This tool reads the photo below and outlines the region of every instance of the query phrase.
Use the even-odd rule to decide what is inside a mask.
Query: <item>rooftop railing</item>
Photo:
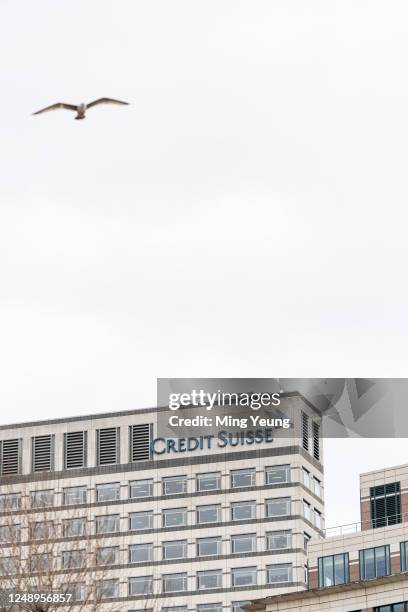
[[[323,529],[324,537],[335,537],[351,535],[361,532],[362,530],[366,530],[390,526],[402,523],[408,522],[408,513],[403,514],[399,512],[398,514],[374,519],[366,519],[368,521],[352,523]]]

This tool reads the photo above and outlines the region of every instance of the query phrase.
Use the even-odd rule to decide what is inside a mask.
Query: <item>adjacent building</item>
[[[30,533],[21,533],[22,555],[32,535],[32,524],[37,525],[37,537],[51,536],[44,526],[48,514],[53,516],[52,541],[57,543],[48,557],[43,556],[31,565],[33,572],[47,571],[50,563],[61,573],[73,571],[79,552],[70,550],[74,535],[96,543],[98,551],[94,562],[107,566],[100,585],[101,598],[121,611],[157,609],[173,612],[239,612],[248,602],[276,593],[294,593],[307,588],[307,548],[311,539],[322,537],[324,528],[324,485],[319,413],[299,393],[281,395],[281,410],[291,417],[293,426],[289,436],[280,437],[277,432],[254,441],[239,435],[223,444],[208,441],[174,440],[169,446],[166,440],[157,439],[157,418],[166,408],[149,409],[29,423],[0,427],[0,545],[7,553],[10,535],[2,525],[11,507],[15,518],[29,516]],[[75,597],[82,599],[87,587],[87,576],[83,577],[75,587]]]
[[[336,612],[408,612],[408,607],[408,465],[361,474],[360,480],[361,523],[330,530],[325,539],[317,538],[311,541],[308,548],[309,568],[309,589],[301,593],[288,593],[259,600],[247,609],[252,611],[269,612],[296,610],[301,612],[331,611]]]

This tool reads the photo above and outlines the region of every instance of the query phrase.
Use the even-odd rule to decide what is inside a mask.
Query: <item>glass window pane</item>
[[[256,473],[254,468],[250,468],[252,469],[247,469],[235,470],[231,472],[231,487],[234,488],[254,486],[255,484]]]
[[[292,538],[291,531],[277,531],[273,532],[270,532],[266,534],[267,540],[267,550],[274,550],[291,548],[292,544]]]
[[[163,495],[179,494],[187,492],[187,480],[186,476],[176,476],[170,477],[163,478]]]
[[[176,592],[183,591],[187,590],[187,574],[170,574],[163,577],[163,592]]]
[[[327,556],[322,559],[323,571],[323,586],[334,586],[334,565],[333,556]]]
[[[163,510],[162,521],[163,519],[163,526],[181,526],[186,524],[186,519],[187,515],[186,508],[178,508],[176,509],[169,509]]]
[[[364,551],[363,550],[364,558],[364,578],[366,579],[370,579],[375,577],[375,572],[374,553],[374,549],[368,549]]]
[[[222,586],[222,570],[212,570],[210,571],[198,572],[197,577],[197,588],[200,590],[219,588]]]
[[[172,541],[163,543],[163,559],[179,559],[187,557],[187,541]]]
[[[197,612],[222,612],[223,608],[223,607],[222,603],[216,603],[212,604],[205,604],[197,605]]]
[[[129,562],[134,563],[150,561],[153,559],[153,544],[150,543],[146,544],[137,544],[129,546]]]
[[[213,523],[220,522],[221,518],[221,507],[218,505],[209,505],[205,506],[201,506],[197,507],[197,523]]]
[[[153,494],[153,479],[147,479],[145,480],[141,480],[131,481],[129,484],[129,494],[130,498],[151,497]]]
[[[334,580],[336,585],[340,584],[344,584],[346,582],[345,565],[345,560],[343,554],[334,555]]]
[[[222,541],[220,537],[216,537],[212,538],[202,538],[197,541],[197,556],[205,556],[216,555],[221,554],[221,549]]]
[[[290,482],[290,465],[281,465],[279,466],[272,466],[266,468],[266,484],[275,485]]]
[[[249,568],[238,568],[232,570],[232,586],[246,586],[255,585],[257,582],[257,570],[254,566]]]
[[[241,520],[252,519],[256,517],[256,501],[249,501],[247,502],[236,502],[231,505],[232,515],[232,520]]]
[[[133,530],[150,529],[153,525],[153,511],[146,511],[144,512],[137,512],[129,514],[130,524],[130,529]]]
[[[385,547],[376,547],[375,550],[375,573],[376,577],[380,577],[384,576],[388,574],[386,558],[386,554]]]
[[[106,483],[96,485],[96,498],[98,502],[111,501],[120,500],[120,483]]]
[[[292,579],[292,564],[276,564],[267,568],[268,582],[270,584],[277,583],[290,582]]]
[[[268,517],[277,516],[286,516],[290,514],[290,498],[278,498],[266,500],[266,512]]]
[[[252,552],[256,550],[256,534],[243,534],[241,535],[232,536],[231,540],[232,544],[232,553],[239,553]]]
[[[202,491],[217,490],[221,488],[221,475],[220,471],[215,473],[209,473],[201,474],[197,475],[197,491]]]
[[[129,595],[148,594],[152,593],[153,587],[153,576],[144,576],[142,577],[135,577],[129,578]]]
[[[86,495],[87,491],[86,486],[80,486],[78,487],[71,487],[63,489],[63,503],[66,505],[86,503]]]

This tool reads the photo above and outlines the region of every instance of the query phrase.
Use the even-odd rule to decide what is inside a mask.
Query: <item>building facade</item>
[[[22,553],[32,539],[32,524],[38,525],[37,535],[55,543],[47,559],[41,557],[37,565],[31,565],[33,573],[45,570],[43,563],[51,563],[62,576],[74,567],[80,549],[70,550],[73,541],[96,545],[100,564],[105,564],[105,573],[100,578],[100,597],[111,606],[117,604],[117,610],[165,609],[169,612],[206,612],[239,611],[242,605],[271,593],[294,592],[307,587],[307,566],[306,547],[310,539],[321,535],[324,528],[323,473],[319,414],[299,394],[282,395],[281,411],[291,415],[293,426],[289,437],[273,436],[274,440],[198,447],[178,440],[169,448],[157,439],[157,416],[163,409],[151,409],[0,427],[0,543],[4,559],[17,554],[10,547],[10,533],[3,525],[12,508],[13,520],[20,522]],[[83,573],[75,587],[75,595],[79,600],[87,589],[88,576]],[[43,527],[46,522],[53,522],[52,534]],[[29,535],[21,528],[28,516]]]
[[[408,612],[408,527],[407,516],[408,466],[404,465],[362,474],[360,478],[361,523],[328,530],[329,537],[313,539],[308,546],[309,568],[309,590],[302,593],[286,594],[276,597],[269,597],[250,606],[249,610],[267,612],[287,611],[295,609],[301,612],[315,612],[323,610],[333,612]]]

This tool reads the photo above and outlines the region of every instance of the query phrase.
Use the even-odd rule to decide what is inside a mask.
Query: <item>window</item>
[[[314,509],[314,520],[315,526],[319,529],[321,529],[321,513],[316,509]]]
[[[222,541],[221,537],[212,537],[208,538],[202,538],[197,540],[197,556],[199,557],[215,555],[220,555],[222,547]]]
[[[104,579],[106,580],[101,580],[97,586],[96,592],[97,598],[104,599],[116,598],[119,594],[119,583],[117,579]]]
[[[81,536],[86,534],[86,517],[80,517],[78,518],[66,519],[62,521],[63,531],[63,537],[70,537]]]
[[[246,568],[236,568],[231,570],[231,574],[232,586],[249,586],[257,584],[257,567],[248,567]]]
[[[96,501],[101,502],[114,501],[120,499],[120,482],[115,483],[97,484],[96,487]]]
[[[216,472],[214,473],[209,473],[201,474],[197,475],[196,480],[196,485],[197,491],[204,491],[219,490],[221,487],[221,472]]]
[[[199,590],[214,589],[222,587],[222,570],[209,570],[205,571],[199,571],[197,574],[197,589]]]
[[[203,506],[197,506],[197,523],[201,524],[204,523],[216,523],[221,521],[221,505],[207,505]]]
[[[39,508],[50,507],[54,505],[54,492],[51,488],[50,490],[43,490],[35,491],[31,492],[31,508]]]
[[[406,541],[400,543],[400,563],[401,571],[403,572],[408,571],[408,542]]]
[[[129,530],[136,530],[149,529],[153,528],[153,511],[143,511],[141,512],[137,512],[129,514]]]
[[[62,592],[68,593],[72,593],[72,601],[83,601],[85,598],[85,583],[70,583],[62,585]]]
[[[168,495],[185,493],[187,490],[187,480],[186,476],[175,476],[173,477],[167,477],[163,478],[163,495]]]
[[[119,553],[119,547],[115,546],[109,546],[107,547],[101,547],[97,549],[96,554],[96,564],[100,566],[114,565],[118,563]]]
[[[266,500],[266,516],[269,517],[287,516],[290,515],[291,505],[291,499],[287,497],[283,498],[278,498],[270,499]]]
[[[307,469],[303,468],[302,467],[303,484],[309,489],[311,489],[310,474],[310,473]]]
[[[317,497],[321,498],[321,484],[320,480],[314,477],[313,478],[313,488],[314,492]]]
[[[408,601],[407,601],[399,603],[390,605],[389,605],[377,607],[373,608],[374,612],[407,612],[408,610]],[[356,612],[362,612],[360,611],[353,611]]]
[[[47,540],[55,537],[56,533],[56,528],[53,521],[38,521],[30,523],[30,535],[31,539],[36,540]]]
[[[221,603],[215,603],[213,604],[203,604],[197,605],[197,612],[223,612],[223,604]]]
[[[240,535],[235,535],[231,537],[231,547],[232,553],[243,553],[252,552],[256,551],[256,534],[238,534]]]
[[[62,562],[62,569],[71,569],[84,567],[86,558],[85,554],[85,550],[72,550],[70,551],[64,551],[61,556]]]
[[[16,475],[21,473],[22,439],[12,439],[10,440],[6,440],[0,441],[0,476],[12,475]]]
[[[303,541],[304,549],[307,550],[308,544],[311,539],[311,536],[306,532],[304,532],[304,536]]]
[[[20,566],[20,558],[17,556],[1,556],[0,561],[0,576],[4,576],[9,577],[14,574],[18,573],[18,569]]]
[[[252,519],[256,518],[256,501],[244,501],[242,502],[235,502],[231,504],[231,520],[243,520]]]
[[[0,525],[0,543],[6,543],[4,544],[12,543],[21,542],[21,526],[18,524],[14,525]]]
[[[131,425],[129,428],[130,452],[130,462],[142,461],[151,459],[151,450],[152,424],[140,424],[138,425]]]
[[[307,451],[309,450],[309,418],[307,414],[303,412],[302,413],[302,444],[303,448]]]
[[[311,505],[305,500],[303,500],[303,512],[305,519],[311,522]]]
[[[52,568],[52,558],[51,554],[47,553],[39,553],[31,555],[30,560],[30,570],[33,572],[46,572]]]
[[[232,602],[231,607],[231,612],[245,612],[244,607],[245,606],[250,604],[251,602],[248,600],[244,601],[242,601]]]
[[[283,583],[287,583],[292,581],[292,563],[286,564],[276,564],[267,566],[267,583],[270,584]]]
[[[113,515],[109,515],[95,516],[96,534],[119,532],[120,526],[120,516],[117,514]]]
[[[276,550],[287,549],[291,548],[292,544],[292,532],[289,530],[282,530],[278,531],[268,532],[266,535],[266,550]]]
[[[255,485],[256,479],[256,472],[254,468],[246,469],[235,470],[231,472],[231,488],[250,487]]]
[[[372,527],[376,528],[399,523],[401,522],[401,503],[400,482],[396,482],[372,487],[370,487],[370,503]]]
[[[79,486],[75,487],[63,488],[63,503],[66,505],[72,505],[86,503],[87,494],[87,490],[86,486]]]
[[[347,552],[335,555],[320,557],[318,560],[318,582],[320,588],[349,583],[349,556]]]
[[[162,611],[165,612],[187,612],[188,610],[187,606],[176,606],[172,607],[168,607],[162,608]],[[134,612],[136,611],[131,611]]]
[[[13,510],[17,510],[21,508],[21,493],[12,493],[10,494],[4,494],[0,495],[0,512],[8,511]]]
[[[359,554],[360,560],[360,578],[364,580],[381,577],[390,574],[390,550],[388,545],[361,550]]]
[[[142,544],[134,544],[129,546],[129,563],[136,563],[152,561],[153,559],[153,543],[144,543]]]
[[[132,498],[153,497],[153,479],[147,479],[145,480],[141,480],[131,481],[129,484],[129,497]]]
[[[151,594],[153,591],[153,575],[148,575],[150,576],[134,577],[129,578],[128,587],[129,591],[129,595],[147,594]]]
[[[163,527],[182,526],[187,524],[187,508],[176,508],[174,509],[169,509],[163,510],[162,519]]]
[[[64,469],[69,469],[86,467],[87,463],[87,431],[79,431],[77,432],[69,432],[64,434]]]
[[[265,478],[266,484],[273,485],[277,485],[286,483],[290,482],[290,465],[279,465],[277,466],[271,466],[266,468],[265,473]]]
[[[163,559],[183,559],[187,558],[187,540],[178,540],[176,541],[169,541],[163,543]]]
[[[113,428],[106,428],[97,430],[97,438],[96,442],[97,454],[97,465],[106,465],[119,463],[119,456],[120,458],[119,447],[120,432],[119,428],[111,427]]]
[[[180,573],[178,574],[168,574],[163,576],[163,592],[167,593],[172,592],[179,592],[187,590],[187,573]]]
[[[54,469],[54,435],[49,434],[49,435],[36,436],[32,438],[32,472],[51,471]]]

